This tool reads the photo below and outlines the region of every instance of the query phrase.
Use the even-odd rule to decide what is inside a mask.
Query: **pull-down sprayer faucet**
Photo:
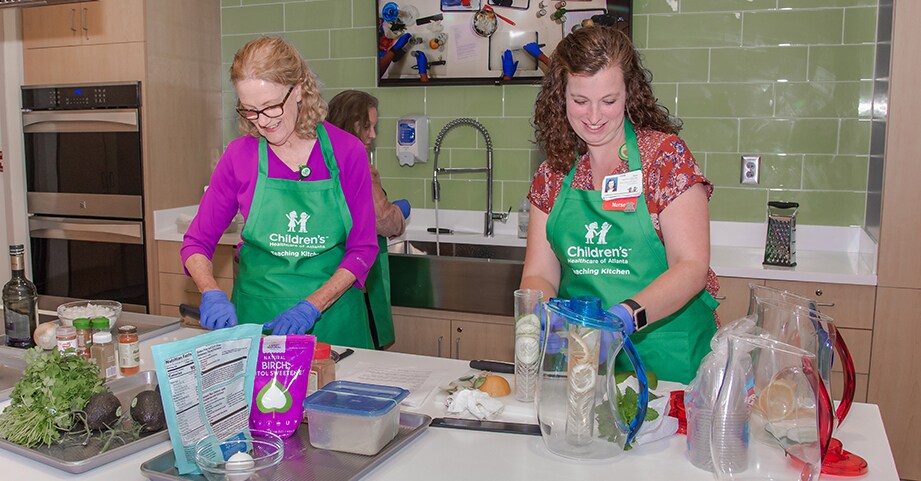
[[[468,118],[458,118],[445,125],[439,133],[434,143],[433,200],[438,201],[440,197],[440,187],[438,177],[438,173],[486,173],[487,187],[487,203],[484,222],[484,237],[490,237],[494,236],[494,220],[506,221],[509,213],[493,213],[493,153],[491,139],[484,126],[475,120]],[[487,152],[487,163],[485,168],[438,168],[438,159],[441,148],[441,144],[448,131],[460,125],[469,125],[479,130],[485,140]]]

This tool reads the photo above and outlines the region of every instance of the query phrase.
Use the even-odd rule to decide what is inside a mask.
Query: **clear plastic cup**
[[[543,295],[542,291],[531,289],[519,289],[514,292],[515,324],[515,373],[514,380],[516,401],[525,402],[530,402],[534,400],[538,378],[538,369],[540,362],[540,312]]]

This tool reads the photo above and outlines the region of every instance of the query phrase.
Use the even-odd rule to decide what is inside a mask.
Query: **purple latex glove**
[[[312,328],[320,314],[320,312],[310,301],[302,300],[291,308],[281,313],[272,320],[264,324],[263,328],[267,330],[272,330],[272,335],[304,334]]]
[[[426,55],[421,51],[416,50],[411,53],[416,57],[417,63],[417,67],[419,75],[427,74],[428,63]]]
[[[540,57],[543,53],[541,50],[539,45],[535,42],[531,42],[524,45],[522,48],[536,59]]]
[[[506,49],[502,56],[502,62],[503,76],[506,77],[512,78],[516,72],[517,68],[519,62],[514,60],[511,50]]]
[[[635,332],[635,324],[632,316],[623,304],[617,304],[607,311],[623,323],[624,327],[623,333],[626,337]],[[601,331],[599,364],[605,364],[610,346],[613,340],[613,333],[609,331]]]
[[[408,218],[411,212],[411,207],[409,201],[405,199],[400,199],[393,202],[393,204],[397,206],[400,210],[404,218],[404,219]]]
[[[212,330],[236,326],[238,321],[234,305],[230,301],[224,292],[219,290],[210,290],[203,293],[201,297],[200,314],[200,325],[205,328]]]

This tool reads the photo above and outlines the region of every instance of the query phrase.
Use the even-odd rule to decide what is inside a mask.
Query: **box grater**
[[[799,204],[795,202],[769,201],[768,206],[768,219],[764,258],[763,265],[792,267],[796,265],[796,215]]]

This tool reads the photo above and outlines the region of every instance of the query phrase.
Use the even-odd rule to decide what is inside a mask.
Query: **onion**
[[[54,349],[57,345],[56,330],[58,326],[56,322],[47,322],[39,325],[35,331],[33,337],[36,345],[46,350]]]

